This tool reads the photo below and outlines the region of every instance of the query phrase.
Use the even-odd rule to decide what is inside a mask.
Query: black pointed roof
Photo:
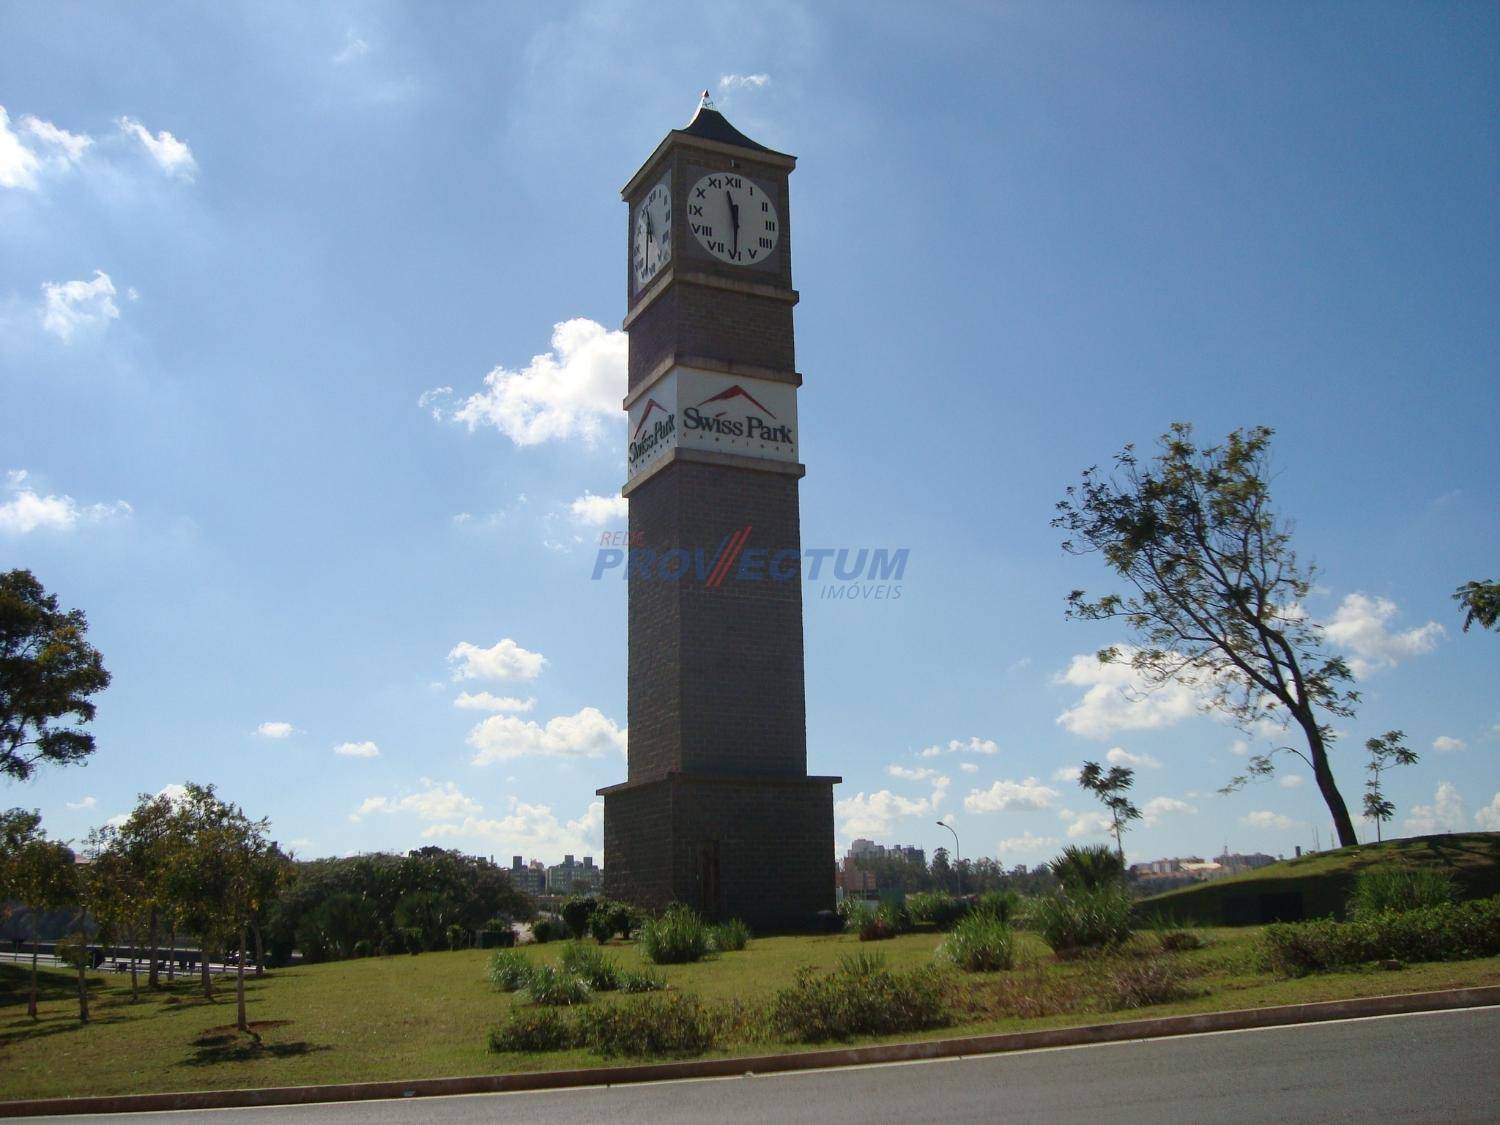
[[[734,127],[712,104],[706,91],[694,116],[688,125],[677,132],[690,136],[745,148],[760,152],[775,153],[776,151],[753,140]]]

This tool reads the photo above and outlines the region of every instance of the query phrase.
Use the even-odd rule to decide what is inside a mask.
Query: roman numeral
[[[757,254],[755,249],[751,248],[747,248],[746,252],[749,256],[752,261],[756,259]]]
[[[697,204],[689,204],[689,212],[690,216],[695,215],[701,217],[703,216],[703,210],[701,206]]]
[[[769,212],[769,203],[763,200],[761,204],[763,212]]]
[[[770,238],[764,237],[760,237],[758,241],[761,247],[768,250],[772,248],[774,244]]]
[[[775,232],[777,228],[774,220],[765,220],[765,229],[771,232]]]
[[[717,177],[708,178],[708,183],[710,187],[716,190],[722,188],[723,184],[721,179]]]
[[[706,198],[705,189],[701,187],[695,187],[696,197],[701,199]]]
[[[701,237],[706,238],[711,237],[713,232],[711,226],[704,224],[691,224],[692,231]]]

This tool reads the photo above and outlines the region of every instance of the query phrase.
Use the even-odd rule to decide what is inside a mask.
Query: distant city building
[[[910,863],[926,866],[925,851],[913,845],[882,845],[863,838],[857,838],[851,844],[846,857],[858,860],[883,859],[900,859]]]
[[[548,893],[565,896],[577,893],[597,894],[601,890],[603,881],[603,868],[595,866],[593,856],[584,856],[581,864],[576,862],[572,854],[566,854],[562,864],[546,868],[546,884]],[[586,884],[585,890],[580,884]]]
[[[533,896],[545,893],[546,887],[546,869],[540,860],[532,860],[529,865],[524,864],[521,856],[517,855],[513,857],[509,875],[512,886],[519,891]]]

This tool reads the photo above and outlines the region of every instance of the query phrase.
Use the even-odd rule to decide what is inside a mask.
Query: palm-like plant
[[[1094,891],[1122,882],[1124,874],[1124,865],[1118,854],[1104,845],[1077,846],[1069,845],[1050,864],[1051,870],[1067,891]]]

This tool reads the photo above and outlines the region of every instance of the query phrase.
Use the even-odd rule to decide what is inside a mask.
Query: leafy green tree
[[[1384,796],[1381,777],[1383,772],[1397,765],[1410,765],[1419,762],[1419,755],[1404,744],[1404,732],[1392,729],[1382,736],[1366,740],[1366,748],[1370,755],[1367,770],[1369,774],[1364,799],[1364,815],[1375,822],[1378,842],[1381,838],[1381,825],[1394,817],[1395,805]]]
[[[1466,634],[1476,620],[1486,629],[1495,629],[1500,626],[1500,584],[1492,580],[1470,581],[1458,588],[1452,596],[1466,612],[1462,628]]]
[[[1078,777],[1080,786],[1093,794],[1103,803],[1111,818],[1112,830],[1117,842],[1117,849],[1122,865],[1124,860],[1122,833],[1127,827],[1129,821],[1141,818],[1141,812],[1125,794],[1133,785],[1133,769],[1113,765],[1106,773],[1097,762],[1085,762]]]
[[[38,1018],[37,1004],[39,917],[43,911],[71,905],[76,897],[75,854],[64,844],[46,839],[44,830],[37,826],[16,852],[10,864],[10,887],[15,897],[29,909],[32,928],[32,952],[27,1014],[33,1019]]]
[[[97,936],[100,941],[114,943],[122,941],[130,947],[132,1003],[140,1000],[136,953],[142,929],[149,915],[152,894],[147,882],[149,872],[137,863],[120,828],[110,824],[91,831],[85,849],[90,858],[87,875],[87,904],[97,927]]]
[[[1331,769],[1328,751],[1335,736],[1329,717],[1351,717],[1358,699],[1346,661],[1322,651],[1322,630],[1301,610],[1317,571],[1300,563],[1292,548],[1289,527],[1271,510],[1269,449],[1272,431],[1264,427],[1233,431],[1223,445],[1198,447],[1189,424],[1176,422],[1162,438],[1160,453],[1145,465],[1128,445],[1117,455],[1112,476],[1090,467],[1079,485],[1069,487],[1052,524],[1068,533],[1063,549],[1074,554],[1097,553],[1131,590],[1090,599],[1082,589],[1069,594],[1069,618],[1123,622],[1140,643],[1129,655],[1114,646],[1098,653],[1101,663],[1128,663],[1151,689],[1173,681],[1193,687],[1206,703],[1247,731],[1266,721],[1298,727],[1307,750],[1285,747],[1309,765],[1343,846],[1358,844],[1353,823]],[[1251,773],[1272,771],[1271,755],[1261,755]]]
[[[96,715],[92,697],[108,686],[110,679],[100,654],[85,639],[87,623],[81,610],[61,611],[56,597],[47,593],[29,570],[19,569],[0,574],[0,776],[13,780],[27,780],[41,763],[63,765],[81,762],[95,751],[94,735],[80,728]]]
[[[184,843],[175,803],[168,795],[141,794],[135,807],[117,833],[114,844],[124,855],[140,888],[142,906],[146,912],[147,939],[149,947],[148,986],[154,989],[159,986],[159,938],[163,917],[170,918],[175,936],[177,905],[172,897],[169,877],[174,850]]]

